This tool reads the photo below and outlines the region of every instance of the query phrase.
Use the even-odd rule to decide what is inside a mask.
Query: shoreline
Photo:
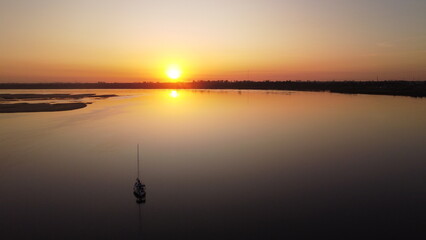
[[[389,95],[394,96],[422,97],[426,97],[426,81],[340,81],[342,82],[332,81],[323,82],[317,81],[235,81],[220,80],[216,81],[203,81],[181,82],[146,82],[124,83],[108,83],[104,82],[92,83],[0,83],[0,89],[195,89],[207,89],[240,90],[276,90],[299,91],[326,92],[349,94]]]

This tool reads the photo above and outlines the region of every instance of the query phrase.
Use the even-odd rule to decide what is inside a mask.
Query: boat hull
[[[146,194],[146,192],[138,192],[134,191],[133,193],[136,198],[145,198]]]

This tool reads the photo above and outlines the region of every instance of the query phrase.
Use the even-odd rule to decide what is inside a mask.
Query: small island
[[[76,102],[74,101],[89,98],[93,98],[97,99],[104,98],[114,97],[117,95],[107,95],[85,94],[0,94],[0,113],[11,113],[34,112],[43,112],[64,111],[73,110],[83,108],[92,102]],[[73,102],[60,103],[42,102],[31,103],[31,101],[48,101],[50,100],[72,100]]]
[[[45,103],[16,103],[14,104],[0,104],[0,113],[9,113],[30,112],[44,112],[61,111],[65,111],[83,108],[87,106],[87,104],[85,103],[61,103],[57,104]]]

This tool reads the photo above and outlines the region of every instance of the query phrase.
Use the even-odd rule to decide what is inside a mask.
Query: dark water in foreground
[[[99,100],[83,109],[64,112],[0,114],[0,239],[265,239],[337,237],[343,239],[351,237],[394,236],[416,237],[426,236],[426,99],[402,97],[333,94],[328,93],[247,91],[179,91],[176,96],[165,90],[48,90],[27,92],[115,93],[124,97]],[[136,204],[132,189],[136,173],[136,143],[140,143],[142,180],[147,184],[147,202],[141,205]]]

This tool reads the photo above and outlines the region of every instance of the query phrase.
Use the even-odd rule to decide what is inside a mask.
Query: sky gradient
[[[226,79],[236,80],[376,80],[377,75],[382,80],[426,80],[426,0],[416,0],[230,0],[201,1],[197,0],[150,1],[132,0],[75,0],[71,1],[49,0],[1,0],[0,8],[0,82],[98,82],[169,81],[165,73],[168,65],[179,65],[182,71],[181,81]]]

